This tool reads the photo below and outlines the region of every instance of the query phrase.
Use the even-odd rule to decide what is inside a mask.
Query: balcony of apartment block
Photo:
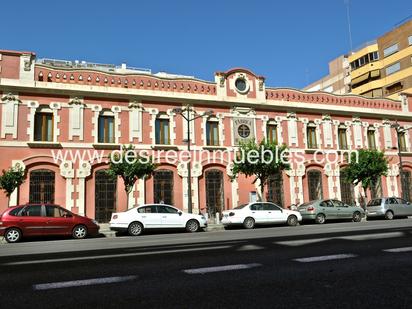
[[[360,95],[368,92],[375,89],[382,88],[385,82],[381,79],[381,75],[380,70],[373,70],[375,71],[368,72],[356,78],[352,79],[351,84],[351,92],[354,94]]]

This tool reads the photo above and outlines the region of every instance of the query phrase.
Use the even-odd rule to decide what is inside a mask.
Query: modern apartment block
[[[342,56],[331,62],[329,66],[335,61],[339,59],[346,59],[351,65],[347,68],[342,65],[341,72],[350,72],[344,81],[346,88],[333,87],[331,82],[336,74],[330,69],[330,75],[303,89],[309,91],[315,91],[319,90],[339,94],[350,93],[364,96],[372,98],[386,97],[394,99],[398,99],[401,92],[412,92],[412,19],[379,37],[375,41],[366,43],[359,49],[346,56]],[[322,81],[326,87],[315,87]]]
[[[350,70],[349,63],[347,57],[342,55],[335,59],[329,62],[329,74],[321,79],[307,86],[302,90],[309,91],[322,91],[337,94],[345,94],[349,92],[350,82]]]

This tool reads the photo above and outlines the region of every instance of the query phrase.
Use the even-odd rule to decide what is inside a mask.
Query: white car
[[[147,204],[119,213],[113,213],[110,222],[110,229],[116,231],[128,232],[130,235],[135,236],[139,235],[146,229],[184,228],[189,232],[196,232],[203,228],[207,227],[207,222],[205,216],[186,213],[172,206],[164,204]]]
[[[286,223],[291,226],[295,226],[302,221],[302,217],[299,212],[281,208],[275,204],[270,202],[255,202],[241,205],[231,210],[223,212],[221,223],[226,227],[234,225],[243,225],[246,229],[250,229],[254,228],[256,224],[275,224]]]

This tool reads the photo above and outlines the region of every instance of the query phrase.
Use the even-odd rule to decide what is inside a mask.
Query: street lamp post
[[[179,114],[186,120],[187,126],[187,150],[190,157],[189,156],[189,161],[187,163],[187,168],[188,172],[187,176],[188,198],[188,203],[187,207],[189,213],[192,213],[192,193],[191,172],[191,152],[190,154],[191,148],[191,143],[190,134],[191,136],[190,127],[190,122],[195,120],[196,119],[204,116],[213,114],[212,110],[207,111],[203,114],[197,115],[191,118],[190,115],[191,112],[194,111],[190,105],[189,104],[184,108],[182,108],[178,107],[173,109],[173,113]],[[186,116],[185,114],[184,112],[186,112]]]
[[[395,129],[397,134],[397,145],[398,151],[399,165],[400,185],[400,196],[405,199],[404,189],[403,191],[404,179],[403,166],[401,148],[400,137],[400,133],[404,133],[404,132],[409,130],[412,129],[412,127],[408,128],[402,128],[396,120],[395,123],[391,124],[391,127]]]

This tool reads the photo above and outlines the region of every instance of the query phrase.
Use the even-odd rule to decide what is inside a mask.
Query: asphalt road
[[[190,234],[182,233],[154,234],[135,237],[101,238],[80,240],[29,241],[17,244],[0,244],[0,308],[247,308],[412,308],[412,219],[401,220],[352,223],[339,223],[290,227],[268,227],[251,230],[236,230]]]

